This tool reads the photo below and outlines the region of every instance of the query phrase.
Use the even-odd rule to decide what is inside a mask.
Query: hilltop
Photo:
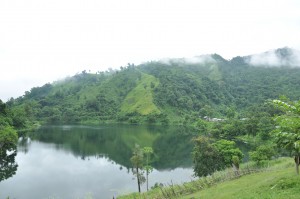
[[[238,56],[229,61],[216,54],[199,56],[189,59],[184,58],[155,61],[150,61],[136,66],[131,64],[114,71],[99,72],[95,74],[84,71],[64,80],[46,84],[40,87],[34,87],[23,96],[8,101],[7,105],[25,111],[27,117],[46,123],[92,123],[111,122],[171,124],[187,124],[195,122],[196,118],[211,117],[226,118],[232,110],[241,118],[245,116],[245,111],[251,107],[264,103],[267,99],[276,99],[283,94],[292,100],[298,100],[300,96],[300,64],[298,51],[288,48],[283,48],[260,54],[242,57]]]

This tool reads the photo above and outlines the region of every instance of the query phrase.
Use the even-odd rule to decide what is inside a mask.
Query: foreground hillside
[[[244,168],[245,174],[238,178],[228,179],[228,177],[230,170],[216,173],[211,177],[204,179],[180,185],[172,185],[168,187],[158,188],[152,190],[147,193],[139,194],[134,194],[118,197],[123,199],[130,198],[147,198],[151,199],[176,198],[191,199],[200,198],[207,199],[222,198],[226,199],[237,198],[272,198],[276,199],[287,198],[299,198],[300,191],[299,186],[300,186],[299,177],[295,173],[293,166],[293,162],[291,158],[290,159],[284,158],[271,162],[269,167],[259,169],[250,174],[246,173],[246,168]]]
[[[291,49],[285,48],[275,51],[277,58],[281,60],[281,65],[265,62],[257,63],[257,58],[254,66],[248,57],[237,57],[227,61],[217,54],[200,56],[193,59],[172,59],[161,61],[154,61],[135,66],[130,64],[126,67],[121,67],[120,70],[103,72],[92,74],[85,71],[72,77],[40,87],[33,88],[20,98],[9,100],[6,105],[25,110],[26,117],[49,123],[88,123],[111,122],[146,123],[169,124],[186,124],[195,122],[198,118],[209,117],[227,118],[233,112],[241,118],[245,117],[245,112],[250,108],[263,103],[268,99],[276,99],[282,94],[293,100],[298,100],[300,96],[300,68],[288,61],[293,57]]]
[[[225,182],[199,192],[183,197],[181,197],[186,199],[197,198],[205,198],[209,199],[220,198],[229,198],[227,199],[236,198],[271,198],[275,199],[288,198],[299,198],[300,191],[299,190],[300,183],[299,180],[299,176],[295,176],[295,174],[291,167],[289,170],[282,168],[284,169],[272,170],[261,173],[252,174],[248,176],[244,176],[238,179],[231,181]]]

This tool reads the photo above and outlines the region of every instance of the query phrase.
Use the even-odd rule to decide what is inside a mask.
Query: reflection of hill
[[[59,149],[70,151],[76,156],[83,158],[83,159],[90,156],[105,156],[119,164],[128,168],[131,167],[130,158],[132,154],[131,150],[136,143],[142,146],[152,146],[156,155],[153,165],[157,169],[165,169],[190,166],[191,162],[190,153],[191,155],[191,144],[189,143],[190,137],[182,134],[174,133],[172,129],[163,129],[159,127],[139,126],[132,126],[128,125],[114,126],[110,126],[104,126],[100,128],[93,128],[85,126],[50,126],[44,127],[32,135],[32,139],[47,143],[55,143],[58,150]]]
[[[158,161],[154,162],[154,166],[156,169],[160,169],[169,168],[173,169],[177,167],[191,167],[192,164],[191,153],[193,145],[191,142],[191,135],[180,133],[182,132],[178,132],[174,133],[172,130],[162,135],[153,143],[153,147],[155,152],[158,157]]]

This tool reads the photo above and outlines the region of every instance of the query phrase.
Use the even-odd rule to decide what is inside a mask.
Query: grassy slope
[[[288,169],[284,168],[276,170],[260,173],[253,174],[242,177],[238,179],[218,184],[214,186],[184,197],[182,197],[183,199],[202,198],[212,199],[217,198],[229,199],[234,198],[258,198],[256,199],[265,198],[299,198],[300,190],[300,177],[295,175],[295,171],[290,168]]]
[[[265,170],[262,170],[262,172],[245,175],[239,178],[231,180],[225,180],[222,182],[213,182],[212,178],[208,178],[205,180],[186,183],[178,186],[176,184],[173,189],[171,188],[156,189],[152,190],[147,193],[140,195],[136,193],[120,197],[118,198],[157,198],[172,198],[193,199],[200,198],[209,199],[222,198],[226,199],[237,198],[253,199],[268,198],[276,199],[285,198],[299,198],[300,190],[300,176],[295,175],[295,171],[293,167],[293,160],[290,158],[284,158],[270,162],[274,165]],[[216,173],[214,178],[215,180],[219,177],[225,176],[228,171],[223,171],[218,173]],[[176,193],[176,196],[172,195],[174,189]],[[201,191],[198,187],[202,187]],[[166,194],[162,194],[163,191]]]
[[[142,115],[147,115],[153,113],[160,113],[160,111],[153,102],[153,90],[159,83],[159,81],[154,77],[150,75],[143,73],[141,77],[141,79],[136,87],[130,92],[129,92],[121,106],[121,112],[124,113],[131,113],[136,112],[141,114]],[[151,82],[154,86],[153,89],[151,86]]]

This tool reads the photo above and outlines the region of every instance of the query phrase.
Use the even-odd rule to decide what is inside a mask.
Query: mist
[[[285,47],[287,48],[282,48],[274,50],[272,50],[259,54],[257,54],[246,57],[245,61],[249,64],[253,66],[264,67],[292,67],[292,68],[296,67],[300,67],[300,51]]]
[[[214,63],[217,61],[210,55],[202,55],[200,56],[189,57],[179,58],[166,58],[158,60],[158,62],[169,65],[176,64],[180,64],[178,63],[185,64],[201,64]]]

